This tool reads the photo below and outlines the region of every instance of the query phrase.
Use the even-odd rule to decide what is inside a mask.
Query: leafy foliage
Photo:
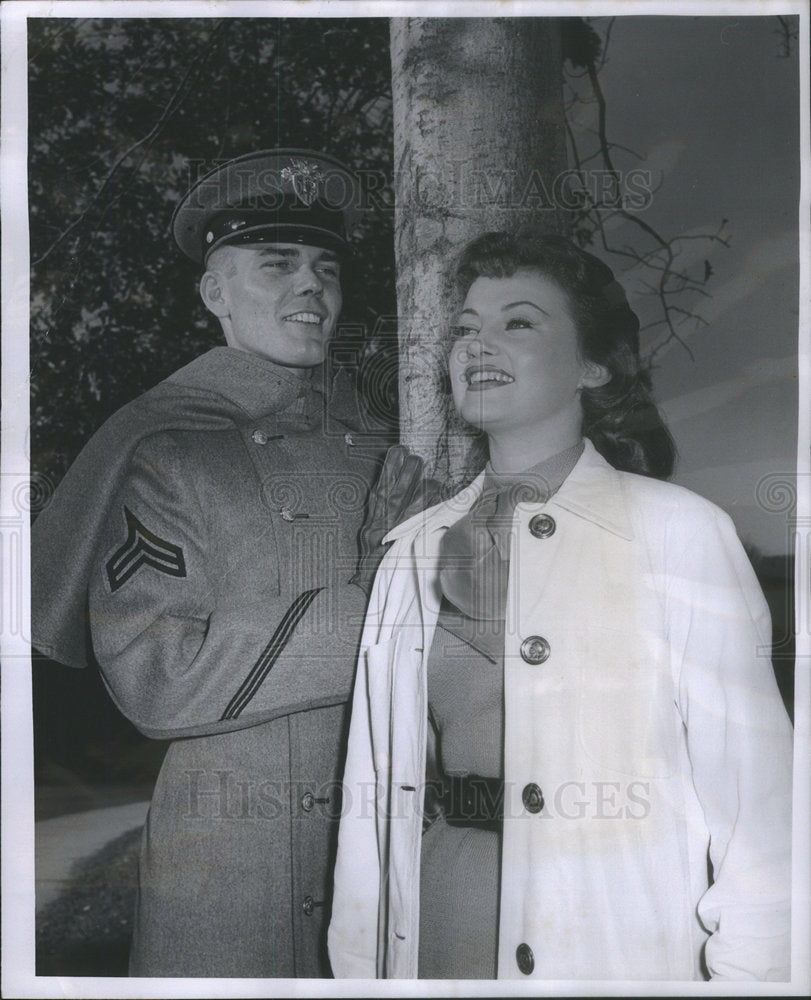
[[[362,174],[368,205],[356,259],[345,280],[344,321],[356,339],[371,331],[377,315],[394,315],[391,113],[388,24],[385,19],[45,19],[29,19],[29,192],[32,281],[32,464],[37,471],[57,481],[95,428],[123,404],[221,340],[220,328],[198,300],[196,269],[174,245],[168,230],[174,206],[193,181],[219,162],[262,148],[289,146],[328,152]]]

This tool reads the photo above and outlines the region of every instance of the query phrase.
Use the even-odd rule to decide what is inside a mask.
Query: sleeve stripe
[[[283,651],[295,629],[307,611],[311,603],[323,588],[316,588],[302,593],[293,602],[279,624],[269,642],[229,703],[221,717],[221,721],[237,718],[254,696]]]

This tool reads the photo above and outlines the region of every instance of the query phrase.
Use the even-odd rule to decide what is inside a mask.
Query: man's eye
[[[319,267],[320,271],[329,277],[338,278],[340,273],[339,265],[335,264],[324,264]]]
[[[267,260],[263,262],[262,267],[267,268],[284,271],[289,270],[291,266],[291,262],[285,259],[278,260]]]

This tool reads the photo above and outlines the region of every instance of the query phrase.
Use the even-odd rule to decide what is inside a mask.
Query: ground
[[[65,890],[38,914],[36,933],[36,975],[83,976],[126,976],[134,905],[140,835],[140,829],[135,829],[112,840],[97,852],[75,863],[69,872],[76,886]]]

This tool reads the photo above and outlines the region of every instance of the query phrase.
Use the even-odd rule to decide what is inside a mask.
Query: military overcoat
[[[144,832],[131,974],[151,976],[328,976],[324,937],[337,821],[346,711],[366,595],[351,583],[365,498],[378,467],[377,456],[343,420],[325,416],[321,396],[302,375],[231,348],[217,348],[180,371],[117,417],[118,432],[90,449],[96,460],[82,463],[87,475],[103,462],[106,446],[114,473],[103,500],[89,482],[87,505],[106,508],[93,543],[86,594],[90,642],[110,694],[123,713],[147,736],[172,740],[157,783]],[[35,601],[35,644],[59,657],[60,637],[46,607]],[[36,555],[52,557],[54,513],[50,511]],[[96,486],[109,477],[106,468],[96,468]],[[92,514],[75,511],[78,521],[92,521]]]

